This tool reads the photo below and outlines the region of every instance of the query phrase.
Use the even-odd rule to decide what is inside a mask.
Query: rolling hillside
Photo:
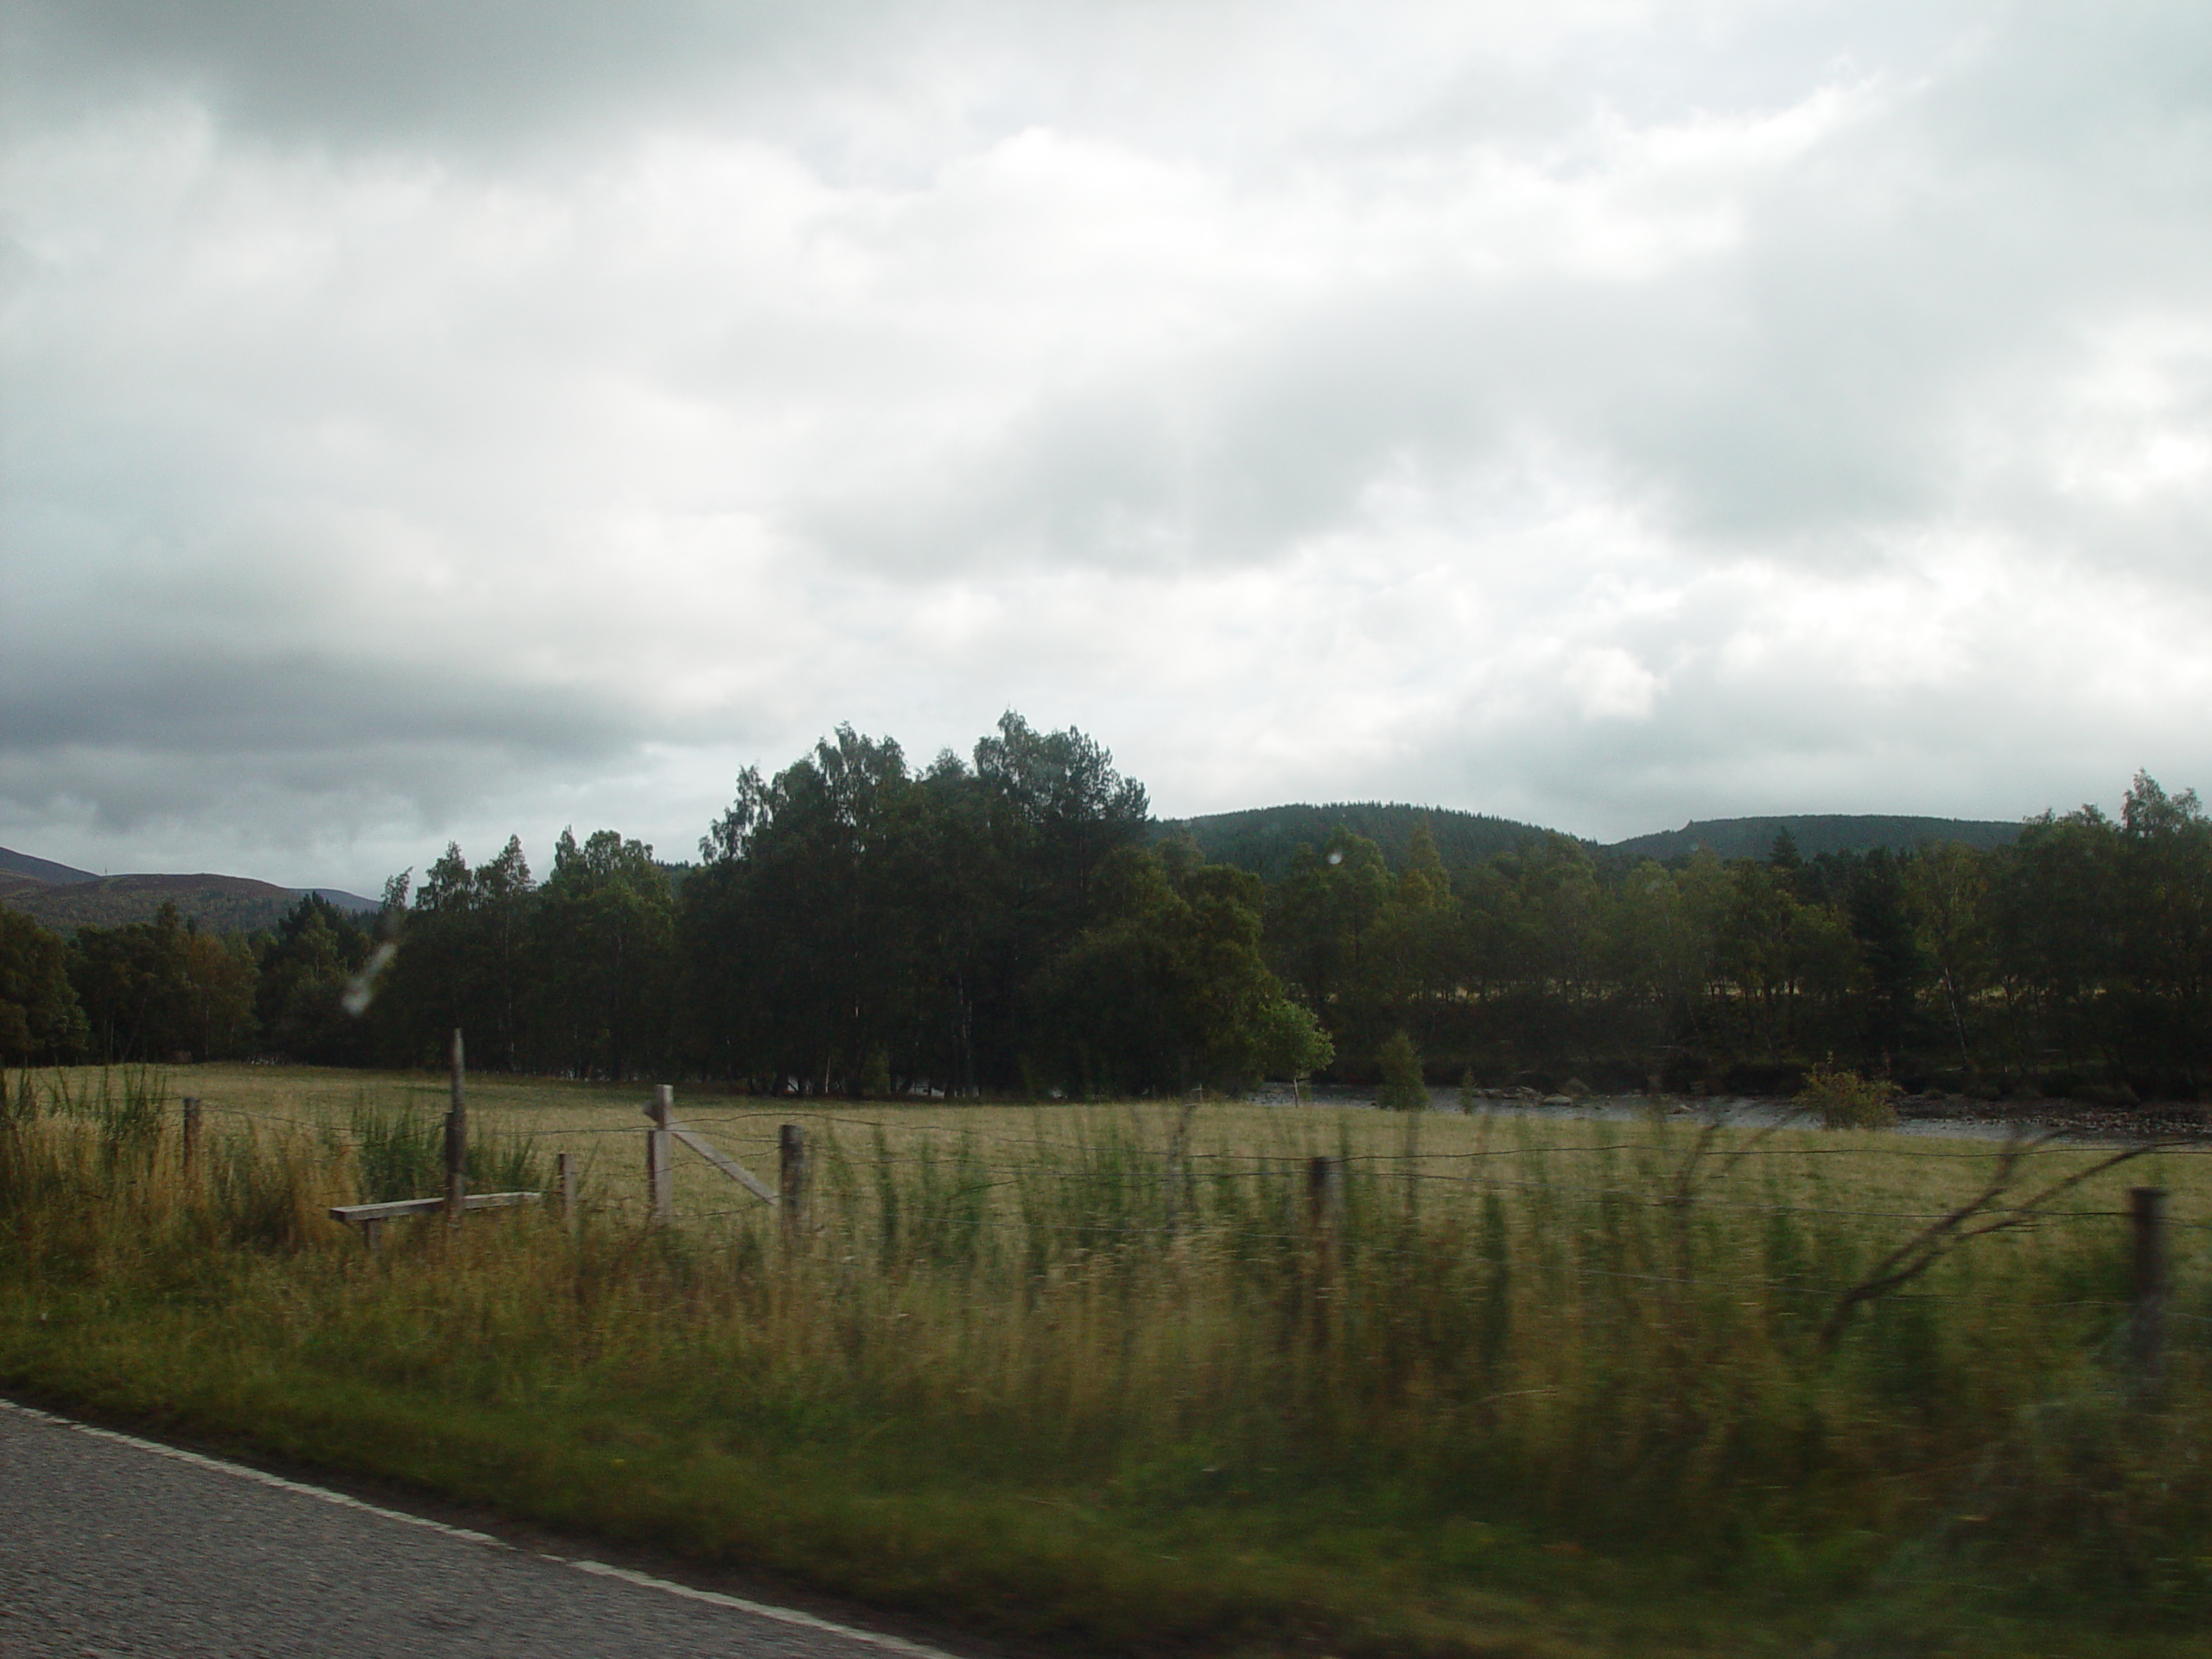
[[[26,878],[42,884],[60,885],[99,880],[89,872],[0,848],[0,880],[10,877]]]
[[[1927,842],[1957,842],[1983,849],[2010,845],[2023,829],[2019,822],[1962,820],[1936,817],[1868,815],[1799,815],[1690,822],[1683,829],[1637,836],[1612,845],[1606,850],[1632,858],[1650,857],[1662,861],[1686,856],[1704,847],[1723,859],[1768,857],[1778,832],[1788,829],[1802,858],[1810,859],[1824,853],[1869,852],[1878,847],[1901,852]]]
[[[1297,804],[1162,822],[1156,834],[1189,833],[1207,858],[1255,872],[1271,882],[1281,878],[1300,844],[1319,845],[1340,825],[1378,842],[1393,868],[1401,865],[1415,823],[1427,819],[1445,865],[1451,869],[1476,864],[1532,838],[1553,833],[1535,825],[1451,809],[1376,803],[1320,804]],[[1665,861],[1688,857],[1702,847],[1724,858],[1766,858],[1780,830],[1789,829],[1802,856],[1809,859],[1824,853],[1862,853],[1882,848],[1904,851],[1927,841],[1956,841],[1983,849],[2008,845],[2020,834],[2020,823],[1905,816],[1818,814],[1693,821],[1681,829],[1637,836],[1593,850],[1630,859],[1649,857]]]
[[[302,892],[248,878],[209,874],[98,875],[0,848],[0,906],[29,915],[43,925],[66,932],[80,926],[111,927],[152,918],[164,902],[175,902],[181,914],[212,931],[249,931],[271,926],[298,903]],[[376,902],[339,889],[314,889],[342,910],[374,910]]]
[[[1548,832],[1536,826],[1455,810],[1381,803],[1346,803],[1324,805],[1291,804],[1163,822],[1159,827],[1160,836],[1186,831],[1210,861],[1229,863],[1256,873],[1271,882],[1282,877],[1300,844],[1320,845],[1340,825],[1377,842],[1394,868],[1402,863],[1415,824],[1426,819],[1446,868],[1473,865]]]

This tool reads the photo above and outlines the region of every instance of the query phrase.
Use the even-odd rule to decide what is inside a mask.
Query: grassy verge
[[[489,1505],[512,1516],[1012,1634],[1120,1650],[1596,1656],[1827,1651],[2177,1655],[2195,1650],[2212,1605],[2204,1344],[2184,1333],[2157,1409],[2134,1409],[2117,1357],[2123,1240],[2109,1184],[2037,1230],[1984,1241],[1858,1317],[1832,1349],[1818,1335],[1835,1295],[1933,1205],[1981,1179],[1990,1151],[1923,1142],[1907,1160],[1869,1138],[1771,1138],[1690,1185],[1694,1137],[1663,1126],[1236,1118],[1199,1125],[1172,1173],[1154,1118],[1065,1111],[904,1128],[824,1126],[812,1224],[792,1246],[742,1212],[652,1231],[607,1205],[572,1236],[543,1216],[412,1227],[371,1258],[320,1213],[394,1173],[408,1130],[350,1102],[316,1127],[249,1120],[214,1134],[187,1179],[157,1084],[17,1088],[0,1146],[0,1383],[46,1400]],[[1349,1159],[1343,1215],[1323,1236],[1307,1224],[1302,1158],[1319,1149]],[[2205,1218],[2194,1161],[2161,1171],[2184,1227]],[[2175,1330],[2211,1313],[2192,1233]]]

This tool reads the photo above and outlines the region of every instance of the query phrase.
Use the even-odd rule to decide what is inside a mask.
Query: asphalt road
[[[130,1656],[149,1659],[476,1656],[760,1656],[760,1659],[948,1659],[920,1644],[449,1525],[222,1461],[92,1428],[0,1402],[0,1655],[15,1659]]]

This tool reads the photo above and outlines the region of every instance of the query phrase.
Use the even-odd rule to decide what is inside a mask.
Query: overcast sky
[[[963,753],[1005,708],[1098,736],[1169,817],[1300,799],[1398,798],[1495,812],[1609,839],[1703,817],[1792,810],[2007,817],[2119,796],[2133,770],[2212,786],[2212,7],[2147,4],[1384,3],[825,3],[0,0],[7,44],[0,141],[0,844],[97,869],[214,869],[364,890],[456,839],[479,857],[517,831],[541,868],[559,829],[613,827],[686,856],[746,763],[779,767],[838,723]]]

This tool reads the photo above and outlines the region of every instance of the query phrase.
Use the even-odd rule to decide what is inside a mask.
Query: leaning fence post
[[[460,1227],[466,1213],[466,1166],[467,1132],[465,1091],[465,1054],[462,1031],[457,1027],[453,1033],[450,1054],[451,1071],[449,1110],[445,1122],[446,1211],[449,1224]]]
[[[181,1169],[184,1175],[188,1179],[194,1171],[201,1123],[201,1097],[187,1096],[182,1098],[182,1130],[181,1147]]]
[[[556,1177],[562,1215],[565,1230],[572,1235],[577,1231],[580,1220],[577,1201],[577,1176],[575,1154],[564,1151],[556,1154]]]
[[[2164,1236],[2164,1189],[2137,1186],[2130,1191],[2133,1242],[2133,1308],[2130,1333],[2131,1358],[2139,1391],[2146,1397],[2157,1391],[2163,1371],[2167,1284],[2167,1262]]]
[[[672,1107],[672,1085],[657,1085],[653,1101],[647,1112],[653,1123],[647,1135],[647,1177],[651,1220],[658,1225],[672,1220],[672,1144],[668,1128]]]
[[[787,1237],[798,1237],[804,1224],[810,1173],[804,1130],[800,1124],[786,1123],[780,1126],[779,1200],[784,1232]]]

